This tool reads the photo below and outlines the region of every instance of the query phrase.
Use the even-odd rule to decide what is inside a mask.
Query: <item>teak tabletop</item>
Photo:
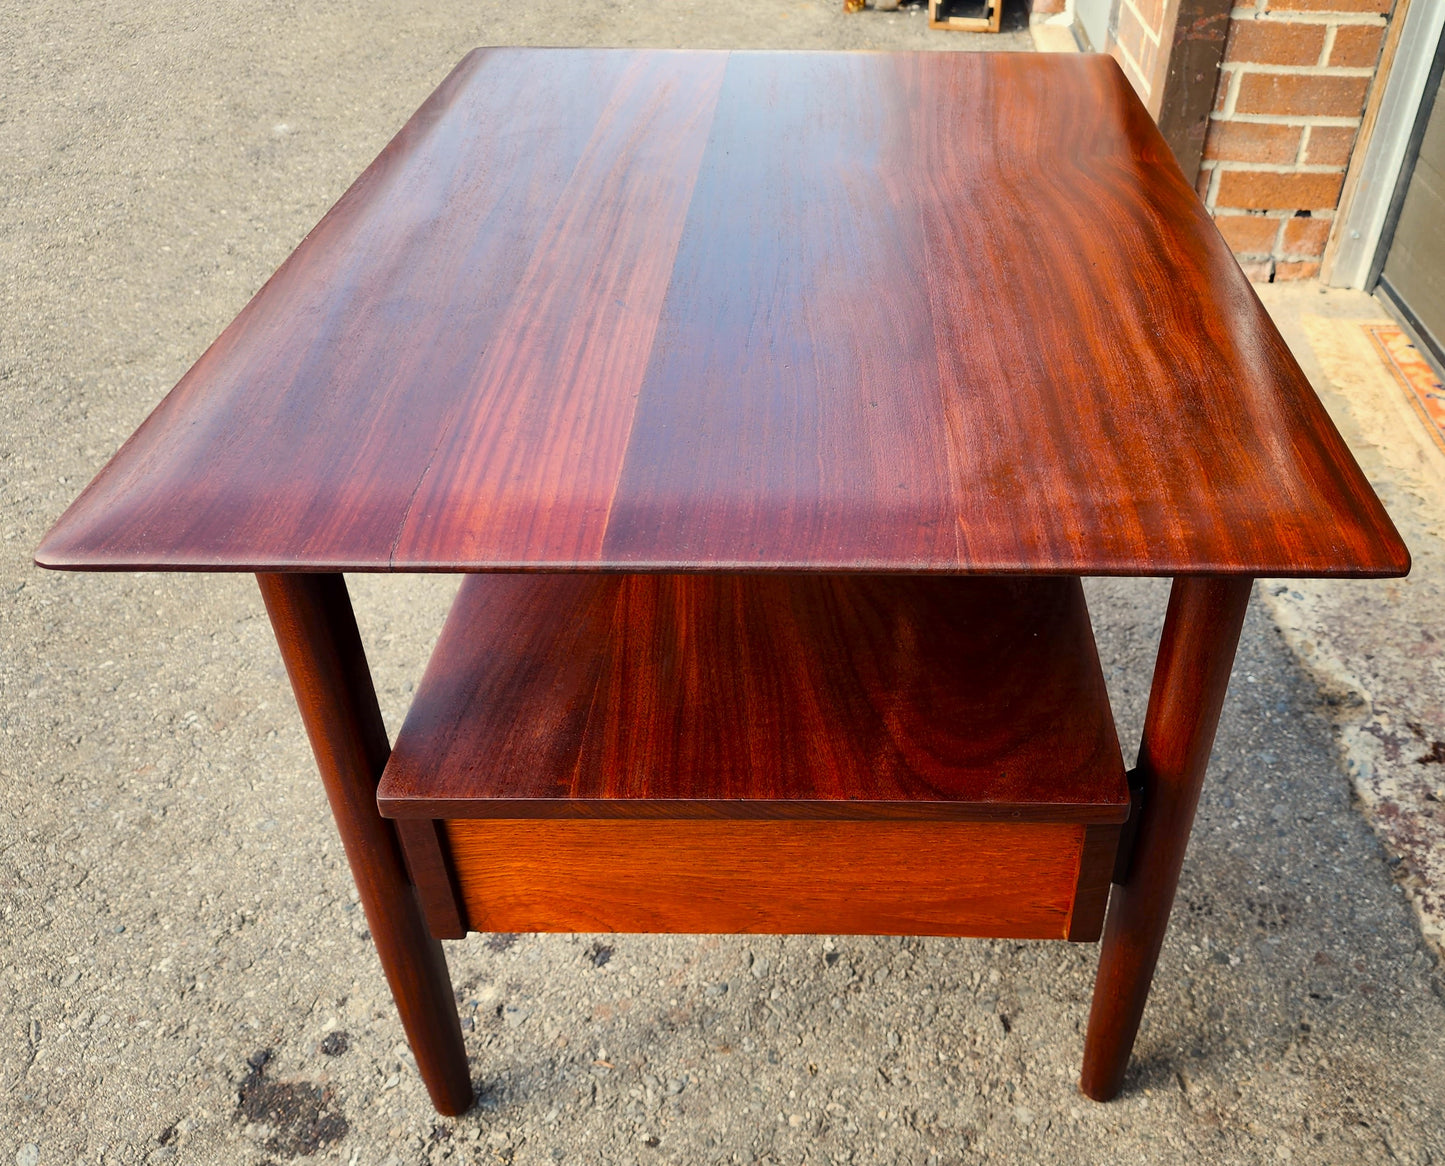
[[[460,1113],[474,1094],[440,939],[476,929],[847,930],[1103,940],[1080,1086],[1101,1101],[1120,1090],[1162,943],[1254,576],[1400,576],[1408,551],[1142,106],[1111,58],[951,53],[863,54],[483,49],[465,58],[60,519],[35,556],[54,568],[256,571],[381,960],[423,1077],[439,1111]],[[342,571],[534,572],[466,580],[392,757]],[[909,579],[909,575],[1174,575],[1136,770],[1125,775],[1079,579]]]
[[[42,565],[74,569],[305,570],[759,570],[1091,574],[1392,575],[1409,560],[1384,512],[1120,70],[1107,57],[486,49],[467,56],[69,510],[37,553]]]

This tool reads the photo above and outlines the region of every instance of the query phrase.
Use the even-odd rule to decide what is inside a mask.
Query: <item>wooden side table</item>
[[[1093,939],[1104,934],[1081,1087],[1100,1100],[1119,1091],[1160,948],[1250,589],[1255,576],[1404,574],[1410,559],[1396,532],[1128,84],[1108,57],[480,50],[462,62],[62,517],[35,556],[47,568],[256,572],[385,969],[432,1101],[447,1114],[471,1103],[467,1064],[439,939],[475,929],[807,930]],[[394,751],[388,747],[342,571],[465,571],[465,581]],[[1137,770],[1125,775],[1078,579],[1090,573],[1174,576]]]

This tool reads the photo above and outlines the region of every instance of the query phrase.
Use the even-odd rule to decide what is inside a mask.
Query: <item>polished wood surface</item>
[[[1081,870],[1086,827],[1074,824],[796,821],[469,819],[444,824],[471,928],[488,931],[616,931],[639,932],[887,934],[1067,939]],[[1096,917],[1080,924],[1098,929],[1103,903],[1089,900]]]
[[[1112,886],[1112,876],[1122,838],[1122,825],[1096,825],[1087,826],[1080,859],[1079,875],[1067,938],[1076,942],[1095,942],[1100,938]]]
[[[1145,796],[1131,861],[1108,916],[1081,1086],[1098,1099],[1118,1092],[1160,949],[1253,575],[1401,575],[1409,554],[1145,111],[1110,58],[1048,55],[743,53],[490,49],[468,55],[49,532],[35,559],[56,568],[256,570],[398,1010],[437,1109],[456,1114],[473,1095],[439,936],[474,928],[892,932],[1088,939],[1098,934],[1128,794],[1077,579],[957,579],[944,576],[1176,575],[1139,762]],[[465,583],[392,760],[340,570],[505,572]]]
[[[395,827],[404,859],[430,932],[436,939],[459,939],[465,937],[466,931],[459,890],[440,822],[419,818],[395,819]]]
[[[374,941],[421,1075],[436,1109],[446,1115],[462,1114],[472,1103],[472,1088],[448,971],[440,944],[428,932],[391,823],[377,814],[374,789],[388,755],[387,737],[344,582],[338,575],[260,575],[258,580]]]
[[[96,569],[416,570],[559,569],[1399,575],[1409,557],[1368,485],[1131,88],[1109,57],[1014,54],[858,54],[488,49],[469,54],[49,533],[36,558],[45,566]]]
[[[510,575],[474,575],[464,582],[397,741],[377,796],[384,815],[431,818],[564,816],[924,818],[1121,822],[1129,811],[1124,769],[1078,579],[759,575]]]
[[[1121,1089],[1164,937],[1251,590],[1248,579],[1185,579],[1175,581],[1166,615],[1136,773],[1143,779],[1142,809],[1134,849],[1124,881],[1114,892],[1108,913],[1086,1039],[1080,1089],[1094,1100],[1110,1100]]]

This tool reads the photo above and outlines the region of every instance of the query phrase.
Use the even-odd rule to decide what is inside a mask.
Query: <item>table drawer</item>
[[[855,933],[1091,940],[1099,935],[1120,827],[1056,823],[817,821],[470,819],[401,824],[408,857],[434,932],[452,938],[469,930],[503,932]]]

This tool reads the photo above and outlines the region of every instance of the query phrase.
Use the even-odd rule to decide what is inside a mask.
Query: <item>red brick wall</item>
[[[1257,0],[1251,7],[1234,8],[1197,188],[1245,270],[1256,280],[1289,280],[1316,276],[1376,65],[1392,0]]]
[[[1161,36],[1168,6],[1167,0],[1119,0],[1116,29],[1108,49],[1119,63],[1138,94],[1153,113],[1157,114],[1157,100],[1151,90],[1161,49]]]

